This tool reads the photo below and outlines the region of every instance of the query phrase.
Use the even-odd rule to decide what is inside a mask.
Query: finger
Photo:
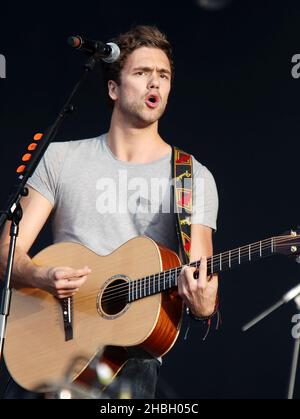
[[[207,278],[207,282],[209,282],[209,283],[213,280],[214,276],[213,274],[209,275]]]
[[[186,266],[184,265],[181,269],[180,273],[177,278],[177,283],[179,289],[182,285],[182,282],[184,279],[185,272]]]
[[[207,285],[207,259],[204,255],[202,258],[201,256],[200,263],[199,273],[198,286],[200,288],[205,288]]]
[[[194,272],[198,269],[197,268],[190,266],[185,265],[182,269],[180,275],[184,277],[182,278],[191,278],[189,279],[193,278],[193,276]]]
[[[87,266],[81,269],[78,269],[74,270],[74,275],[73,273],[72,277],[78,277],[87,275],[93,271]]]
[[[88,277],[86,276],[80,278],[71,280],[65,279],[59,280],[55,282],[55,288],[58,289],[63,290],[61,289],[68,290],[73,290],[79,288],[87,281]]]
[[[87,267],[86,267],[82,269],[77,269],[68,268],[70,269],[61,270],[56,272],[55,277],[56,280],[65,279],[74,279],[82,277],[88,275],[90,272],[91,274],[91,269]]]
[[[208,278],[208,282],[211,284],[218,283],[218,274],[211,274]]]
[[[178,277],[178,291],[179,295],[182,295],[183,286],[183,282],[184,280],[182,270],[180,274]]]
[[[187,300],[187,298],[189,294],[188,290],[184,284],[183,281],[180,281],[178,285],[178,292],[181,298],[186,302]]]
[[[90,272],[91,274],[91,269],[87,267],[86,268],[80,269],[72,269],[69,271],[62,272],[62,279],[65,278],[69,278],[67,279],[74,278],[80,278],[80,277],[88,275]]]
[[[193,275],[196,270],[196,268],[188,266],[185,266],[183,270],[182,269],[181,280],[182,286],[187,290],[193,291],[192,290],[196,289],[197,285],[197,283]]]
[[[184,270],[182,275],[181,286],[182,297],[190,298],[192,294],[197,288],[197,281],[195,281],[194,274],[195,270],[197,269],[191,266],[187,266]]]
[[[63,299],[72,297],[77,293],[75,292],[70,292],[68,293],[64,293],[56,294],[55,296],[59,299]]]
[[[186,266],[184,266],[181,271],[180,275],[178,277],[178,292],[181,297],[183,297],[184,291],[184,286],[186,279],[185,281],[186,270]]]

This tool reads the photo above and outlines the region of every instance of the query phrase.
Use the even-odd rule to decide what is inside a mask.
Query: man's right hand
[[[37,275],[36,286],[41,289],[50,293],[56,297],[60,299],[67,298],[73,296],[79,289],[87,280],[91,270],[89,267],[85,266],[84,268],[80,269],[76,269],[68,267],[55,267],[47,268],[39,267],[37,270]]]

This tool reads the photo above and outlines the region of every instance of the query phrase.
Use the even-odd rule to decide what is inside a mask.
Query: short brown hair
[[[109,64],[102,62],[103,73],[103,77],[106,88],[109,80],[114,80],[119,86],[121,81],[120,75],[122,70],[129,55],[135,50],[142,47],[149,47],[161,49],[167,55],[171,67],[172,79],[174,75],[174,66],[172,48],[165,34],[164,34],[155,26],[139,25],[134,27],[129,31],[110,40],[110,42],[116,43],[119,47],[121,52],[119,58],[116,62]],[[113,101],[108,97],[110,105],[113,105]]]

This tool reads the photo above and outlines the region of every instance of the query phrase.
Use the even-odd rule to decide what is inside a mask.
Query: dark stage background
[[[0,79],[1,201],[3,205],[14,179],[14,170],[25,147],[34,133],[45,129],[53,120],[80,74],[85,57],[67,47],[66,38],[71,35],[81,34],[92,39],[106,40],[135,24],[155,24],[166,33],[174,47],[176,74],[168,110],[161,122],[161,134],[166,140],[192,153],[211,170],[215,177],[219,192],[220,206],[215,246],[216,252],[223,251],[279,234],[300,223],[298,169],[300,112],[299,108],[300,80],[291,77],[292,56],[300,52],[300,5],[295,1],[233,1],[229,7],[219,11],[208,11],[201,8],[193,0],[140,2],[115,0],[93,2],[88,0],[83,3],[51,2],[28,3],[2,2],[0,13],[0,51],[7,59],[7,79]],[[241,326],[261,311],[272,304],[300,280],[300,270],[296,263],[283,257],[276,257],[221,275],[221,292],[222,326],[219,332],[212,332],[206,342],[201,341],[202,332],[196,323],[192,328],[188,340],[184,342],[182,333],[175,346],[164,360],[158,390],[159,397],[204,398],[285,398],[294,340],[291,335],[292,319],[297,310],[292,303],[278,311],[246,334],[241,333]],[[108,129],[110,116],[106,106],[100,73],[96,70],[89,78],[76,100],[77,110],[59,131],[58,140],[86,138],[98,135]],[[51,240],[49,226],[34,247],[32,253],[44,247]],[[298,374],[296,396],[300,399],[300,374]]]

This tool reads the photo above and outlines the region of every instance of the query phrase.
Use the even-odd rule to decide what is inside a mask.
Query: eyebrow
[[[137,67],[133,68],[133,72],[142,70],[143,71],[153,71],[153,68],[152,67],[148,67],[144,66],[146,67]],[[158,72],[161,73],[166,73],[170,75],[171,75],[171,72],[168,70],[164,68],[158,69]]]

